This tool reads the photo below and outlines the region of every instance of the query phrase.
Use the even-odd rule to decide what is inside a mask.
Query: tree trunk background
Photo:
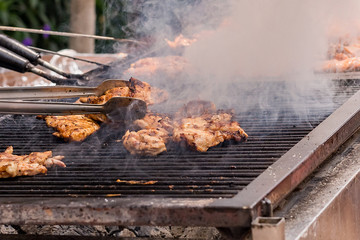
[[[95,34],[96,17],[95,8],[95,0],[71,0],[70,28],[71,32],[75,33],[90,34]],[[69,41],[69,47],[81,53],[93,53],[95,46],[95,40],[89,38],[71,37]]]

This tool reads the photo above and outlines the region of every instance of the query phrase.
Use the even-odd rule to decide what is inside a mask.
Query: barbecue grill
[[[0,191],[0,218],[2,224],[91,224],[132,226],[137,225],[155,225],[216,226],[229,237],[239,237],[249,228],[253,219],[258,216],[271,216],[273,208],[334,151],[351,136],[358,126],[359,118],[356,102],[360,101],[359,80],[335,80],[331,92],[317,96],[316,100],[325,103],[321,106],[312,104],[312,99],[305,99],[309,106],[306,117],[298,115],[296,108],[285,106],[274,116],[269,112],[256,105],[246,112],[236,109],[236,119],[249,135],[247,142],[239,143],[228,142],[212,148],[207,153],[199,153],[170,146],[167,153],[154,157],[136,157],[128,154],[119,140],[123,134],[125,129],[114,131],[113,126],[105,126],[81,143],[66,143],[52,136],[53,130],[47,127],[45,123],[33,116],[11,115],[3,115],[0,119],[0,147],[4,149],[11,144],[14,148],[14,154],[27,154],[32,151],[52,150],[55,155],[65,155],[66,169],[50,169],[47,175],[42,175],[1,180]],[[282,82],[267,82],[268,86],[277,84],[277,90],[284,87]],[[274,96],[273,100],[281,105],[283,100]]]

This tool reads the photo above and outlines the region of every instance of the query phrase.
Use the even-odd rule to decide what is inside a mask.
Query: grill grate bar
[[[324,97],[318,102],[323,104],[311,105],[312,99],[305,99],[312,108],[307,110],[296,106],[290,107],[286,106],[273,112],[255,108],[248,112],[242,112],[235,110],[238,114],[236,118],[249,135],[248,141],[240,144],[229,142],[213,148],[205,153],[194,152],[184,149],[178,149],[175,144],[169,146],[168,152],[155,157],[138,157],[130,156],[119,141],[123,134],[105,126],[82,143],[66,143],[52,136],[53,131],[45,125],[45,121],[37,119],[33,116],[4,116],[0,118],[0,146],[3,151],[9,145],[13,145],[15,154],[27,154],[32,151],[41,151],[52,150],[54,155],[64,155],[67,168],[54,168],[49,170],[47,175],[42,175],[9,179],[1,179],[0,191],[1,197],[94,197],[98,196],[107,197],[136,197],[141,196],[166,197],[227,198],[233,196],[245,187],[327,117],[332,111],[360,88],[350,84],[350,87],[338,86],[331,95],[319,94]],[[117,179],[125,181],[140,181],[140,184],[129,184],[122,182],[116,182]],[[143,185],[147,181],[157,181],[153,184]],[[335,99],[336,104],[332,104],[330,99]],[[281,107],[281,98],[273,102],[278,101]],[[302,115],[298,113],[307,113]]]

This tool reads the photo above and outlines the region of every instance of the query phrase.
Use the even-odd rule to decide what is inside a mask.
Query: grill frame
[[[274,207],[317,167],[326,159],[358,129],[360,124],[360,113],[356,103],[360,103],[360,91],[359,91],[339,108],[253,181],[244,189],[232,198],[219,199],[215,198],[160,198],[156,197],[140,198],[85,197],[71,198],[60,198],[52,197],[30,198],[26,199],[19,197],[8,198],[0,197],[0,218],[2,224],[90,224],[113,225],[171,225],[233,227],[250,227],[251,220],[257,216],[270,214],[264,200],[268,199],[273,207]],[[300,161],[297,160],[296,156],[301,156]]]

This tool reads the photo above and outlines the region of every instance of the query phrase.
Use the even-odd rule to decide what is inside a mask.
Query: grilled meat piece
[[[83,115],[68,115],[64,116],[46,116],[45,119],[46,122],[49,127],[53,127],[57,132],[53,133],[54,136],[61,138],[63,138],[68,141],[81,141],[96,131],[100,128],[99,124],[93,120]]]
[[[104,104],[110,99],[114,97],[131,97],[140,99],[145,101],[149,105],[160,103],[166,101],[168,98],[168,93],[164,90],[159,89],[151,86],[147,83],[141,81],[134,78],[130,78],[129,83],[130,81],[129,87],[119,87],[108,90],[101,96],[96,96],[86,97],[80,98],[80,102],[84,103],[97,104]],[[89,114],[88,117],[97,121],[103,122],[107,122],[107,117],[103,114]]]
[[[28,155],[13,155],[13,146],[9,146],[4,152],[0,153],[0,178],[6,178],[20,176],[30,176],[42,173],[46,173],[48,168],[54,165],[62,167],[67,167],[61,160],[65,157],[63,156],[56,156],[52,157],[52,151],[40,152],[33,152]]]
[[[138,80],[134,78],[130,78],[130,87],[131,93],[130,97],[138,98],[145,101],[148,105],[150,105],[157,104],[166,101],[168,98],[168,93],[164,90],[150,86],[148,83]]]
[[[232,140],[239,141],[246,140],[248,136],[240,126],[238,122],[232,121],[232,114],[224,111],[219,111],[216,113],[207,113],[207,109],[212,111],[214,107],[209,103],[201,102],[200,112],[195,110],[196,115],[200,113],[201,111],[205,113],[196,117],[189,117],[183,118],[176,123],[173,132],[172,140],[175,142],[183,142],[192,148],[198,151],[203,152],[207,151],[211,147],[215,146],[226,140]],[[190,104],[196,106],[196,101]],[[211,106],[210,108],[203,108],[205,106]],[[177,115],[183,115],[178,113]]]
[[[168,132],[163,129],[144,129],[136,132],[134,131],[127,131],[122,139],[124,147],[133,155],[149,155],[154,156],[159,154],[162,152],[166,151],[166,144],[168,137]]]
[[[176,121],[171,120],[168,116],[160,114],[149,113],[142,119],[134,121],[135,125],[143,130],[137,132],[133,131],[128,131],[123,138],[123,143],[125,147],[131,154],[148,155],[156,155],[166,150],[166,145],[169,140],[180,143],[184,143],[193,149],[202,152],[206,152],[209,148],[227,140],[241,141],[246,140],[248,136],[240,126],[238,122],[232,120],[233,115],[232,111],[226,111],[220,110],[216,111],[216,107],[212,102],[204,101],[191,101],[179,110],[176,114]]]
[[[129,87],[117,87],[108,90],[101,96],[96,96],[84,97],[80,98],[80,102],[84,103],[97,104],[104,104],[109,100],[114,97],[130,97],[131,95],[131,91]]]
[[[157,155],[167,150],[166,148],[166,144],[173,129],[173,124],[169,117],[161,114],[148,113],[143,119],[139,119],[134,122],[135,126],[143,130],[138,131],[127,131],[123,138],[122,137],[124,147],[132,154],[145,155]]]
[[[165,101],[168,99],[168,95],[166,91],[151,86],[147,83],[134,78],[130,78],[129,83],[130,81],[129,87],[118,87],[108,90],[101,96],[95,96],[79,98],[82,103],[99,104],[104,104],[110,99],[114,97],[131,97],[138,98],[145,101],[149,105],[160,103]]]
[[[327,72],[344,72],[359,71],[360,69],[360,57],[354,57],[350,58],[347,58],[343,60],[335,60],[337,59],[330,60],[325,62],[322,68],[322,71]]]

